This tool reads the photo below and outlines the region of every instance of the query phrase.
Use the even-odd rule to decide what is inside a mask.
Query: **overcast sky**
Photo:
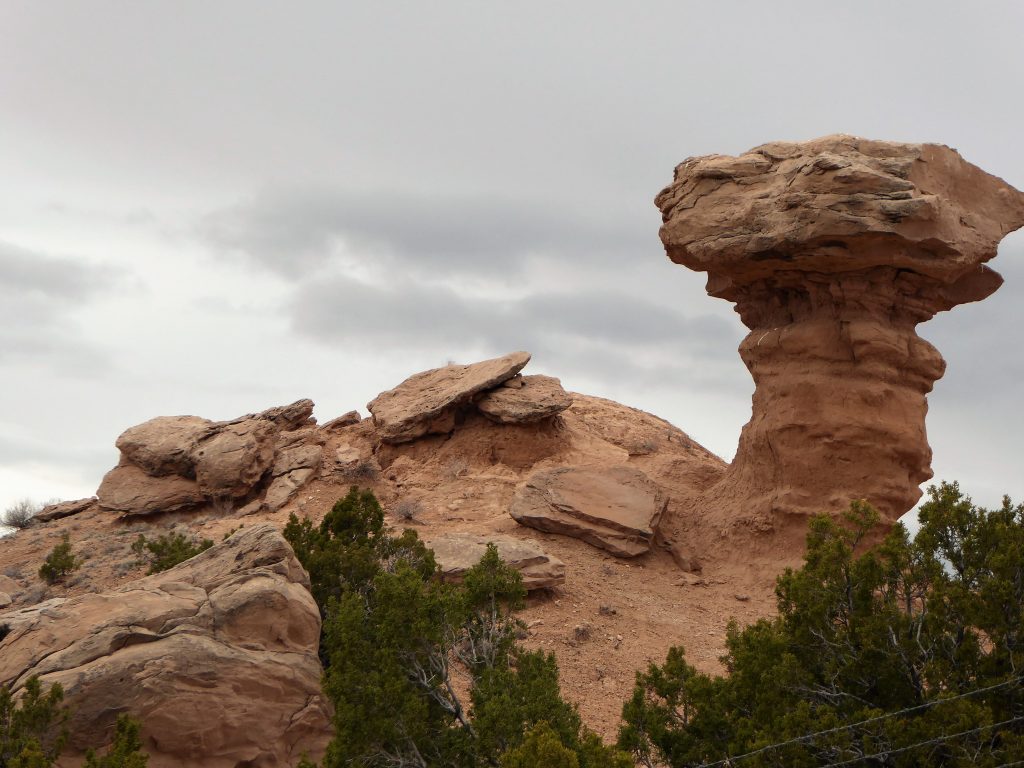
[[[855,3],[791,2],[259,2],[0,2],[0,510],[16,499],[89,496],[117,457],[113,441],[123,429],[157,415],[193,414],[222,419],[311,396],[321,421],[358,407],[417,370],[525,349],[535,354],[527,372],[555,374],[572,390],[609,397],[667,418],[727,460],[749,415],[752,383],[735,350],[745,332],[730,304],[705,296],[704,277],[667,261],[657,236],[660,217],[651,200],[687,155],[740,152],[770,140],[801,140],[839,131],[883,139],[948,143],[981,167],[1023,188],[1024,2],[860,1]],[[993,265],[1007,280],[993,298],[946,313],[918,329],[943,352],[949,367],[930,399],[928,426],[937,478],[956,479],[981,503],[996,504],[1004,491],[1024,500],[1021,393],[1024,376],[1024,236],[1008,237]]]

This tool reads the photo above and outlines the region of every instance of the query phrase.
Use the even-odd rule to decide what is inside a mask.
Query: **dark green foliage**
[[[449,766],[459,768],[497,765],[502,754],[521,745],[526,731],[542,721],[583,768],[617,768],[628,763],[600,762],[614,754],[590,734],[582,734],[577,710],[560,698],[555,657],[518,650],[514,636],[521,626],[512,613],[523,604],[525,593],[520,574],[503,563],[492,545],[459,586],[441,583],[433,556],[412,530],[394,538],[385,531],[383,512],[372,493],[354,488],[330,510],[318,527],[292,516],[284,532],[311,577],[312,591],[325,617],[320,656],[325,660],[324,690],[335,706],[335,735],[324,760],[325,768],[348,766]],[[470,707],[462,701],[460,691],[469,688]]]
[[[66,532],[60,543],[56,545],[44,561],[38,572],[40,577],[48,584],[52,585],[61,581],[72,572],[80,567],[82,561],[73,554],[69,536]]]
[[[1001,509],[990,512],[976,508],[954,483],[930,489],[930,500],[920,508],[921,530],[913,542],[900,525],[878,546],[861,554],[864,539],[878,523],[877,513],[862,501],[852,504],[844,526],[822,515],[811,522],[804,567],[786,572],[777,582],[779,616],[740,630],[733,624],[727,634],[726,677],[713,678],[696,673],[685,661],[682,649],[672,649],[665,664],[638,674],[633,698],[624,705],[619,747],[630,750],[643,765],[697,766],[733,757],[732,765],[808,767],[886,753],[855,764],[900,768],[914,766],[998,766],[1024,757],[1024,509],[1005,500]],[[780,746],[772,745],[830,729],[838,730]],[[861,721],[910,708],[915,710],[865,723]],[[738,760],[737,756],[766,747],[770,749]]]
[[[16,703],[7,686],[0,686],[0,768],[49,768],[55,761],[66,741],[67,735],[64,726],[66,714],[61,708],[63,690],[59,684],[55,684],[44,694],[38,677],[31,677],[26,682],[20,698]]]
[[[503,755],[500,764],[501,768],[579,768],[578,756],[571,750],[564,746],[558,734],[546,722],[540,722],[530,730],[519,746]]]
[[[119,715],[116,724],[114,739],[106,755],[99,758],[92,749],[87,752],[84,768],[147,768],[148,760],[148,755],[143,752],[141,740],[139,735],[140,729],[139,722],[127,715]]]
[[[151,540],[141,534],[132,546],[132,550],[137,556],[142,557],[147,553],[150,561],[149,574],[155,574],[169,569],[197,555],[213,546],[213,542],[208,539],[197,541],[180,533],[170,533]]]

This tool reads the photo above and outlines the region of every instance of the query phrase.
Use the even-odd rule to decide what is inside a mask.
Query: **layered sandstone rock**
[[[705,496],[701,506],[726,525],[741,518],[761,530],[777,526],[788,514],[844,509],[852,498],[868,498],[891,521],[911,508],[920,495],[919,484],[931,476],[931,453],[925,434],[926,395],[945,369],[939,351],[917,336],[914,326],[957,304],[984,299],[999,287],[1002,278],[983,264],[994,256],[1001,237],[1024,224],[1024,194],[963,160],[957,152],[942,145],[878,142],[847,136],[831,136],[804,143],[768,143],[738,157],[714,156],[691,158],[676,167],[674,183],[656,197],[664,221],[660,235],[671,260],[708,274],[708,293],[732,301],[749,332],[739,350],[756,383],[752,417],[743,431],[736,457],[724,480]]]
[[[443,434],[454,430],[459,407],[469,404],[475,395],[497,386],[516,375],[531,360],[528,352],[515,352],[505,356],[468,365],[452,365],[415,374],[394,388],[380,394],[367,405],[381,440],[388,443],[404,443],[429,434]]]
[[[8,632],[0,641],[0,682],[16,691],[34,674],[47,686],[60,682],[71,713],[69,723],[71,747],[79,753],[110,733],[118,714],[125,711],[140,719],[151,768],[191,767],[226,768],[242,765],[291,766],[305,753],[315,760],[323,751],[330,732],[330,712],[320,692],[321,668],[317,654],[321,616],[308,590],[308,578],[286,542],[273,526],[261,525],[240,531],[221,544],[171,570],[130,583],[111,592],[53,599],[0,617]]]
[[[222,423],[193,416],[158,417],[126,430],[115,442],[122,455],[119,464],[105,476],[97,492],[99,507],[131,515],[149,514],[187,509],[215,500],[237,502],[251,511],[272,511],[278,509],[315,475],[321,459],[323,440],[312,425],[313,402],[307,399]]]
[[[570,466],[541,470],[530,476],[513,497],[509,510],[512,517],[521,524],[544,531],[563,534],[578,538],[621,557],[634,557],[648,552],[667,504],[666,495],[642,471],[623,465],[604,467],[586,467]]]
[[[97,504],[97,500],[94,496],[89,498],[67,501],[57,502],[44,506],[32,519],[32,523],[43,523],[79,514],[93,508]]]
[[[476,402],[477,408],[486,416],[492,420],[503,424],[519,424],[530,423],[555,416],[563,411],[572,404],[572,398],[562,387],[558,378],[541,375],[522,376],[518,375],[484,394]]]
[[[460,581],[464,574],[478,563],[485,553],[488,544],[493,544],[504,562],[522,574],[524,587],[529,590],[558,586],[565,582],[565,564],[560,560],[544,552],[536,541],[497,534],[448,533],[430,538],[426,543],[433,551],[443,578],[448,581]]]

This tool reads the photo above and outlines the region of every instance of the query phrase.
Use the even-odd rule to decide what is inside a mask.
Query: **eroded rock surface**
[[[492,543],[505,563],[521,573],[526,590],[554,587],[565,583],[565,564],[560,560],[545,553],[536,541],[497,534],[450,533],[430,538],[426,543],[433,550],[444,579],[451,581],[460,581],[464,574],[479,562],[486,552],[487,544]]]
[[[323,441],[312,426],[313,401],[307,399],[222,423],[191,416],[159,417],[127,430],[115,441],[122,455],[118,466],[106,474],[97,492],[99,507],[131,515],[149,514],[187,509],[212,501],[238,502],[253,511],[276,511],[313,477],[320,463]]]
[[[43,523],[79,514],[92,508],[97,504],[97,500],[94,496],[89,498],[58,502],[47,505],[40,510],[40,512],[33,516],[33,523]]]
[[[537,471],[518,489],[510,505],[510,514],[519,523],[539,530],[573,536],[622,557],[632,557],[645,553],[650,549],[659,522],[668,504],[664,492],[641,471],[624,465],[604,467],[561,467]]]
[[[541,375],[516,376],[482,395],[476,403],[478,409],[487,417],[497,422],[505,424],[516,424],[529,423],[552,417],[562,412],[572,404],[572,397],[562,387],[558,378]]]
[[[381,440],[388,443],[407,442],[428,434],[443,434],[454,430],[458,407],[468,404],[476,394],[497,386],[516,375],[531,360],[528,352],[515,352],[505,356],[467,365],[452,365],[415,374],[394,388],[380,394],[367,405]]]
[[[701,506],[726,528],[738,520],[762,530],[774,529],[790,514],[841,510],[854,498],[868,498],[890,522],[911,508],[920,496],[919,484],[931,476],[931,453],[925,434],[926,395],[945,369],[939,351],[917,336],[914,326],[957,304],[984,299],[1000,286],[1001,277],[983,264],[994,256],[1001,237],[1024,224],[1024,194],[963,160],[957,152],[942,145],[878,142],[847,136],[831,136],[809,142],[766,144],[738,157],[716,156],[689,158],[676,168],[674,182],[655,199],[663,215],[662,240],[671,260],[708,274],[708,293],[732,301],[749,332],[739,350],[756,383],[752,417],[743,431],[736,457],[724,479],[704,497]]]
[[[272,525],[260,525],[238,532],[219,545],[169,571],[132,582],[110,592],[53,599],[0,617],[10,631],[0,642],[0,683],[18,690],[31,675],[39,675],[45,686],[61,683],[70,712],[71,747],[79,752],[96,744],[98,734],[110,733],[118,714],[125,711],[140,719],[151,768],[191,767],[226,768],[242,765],[294,766],[305,751],[313,760],[321,756],[330,732],[329,709],[320,692],[321,667],[317,656],[320,614],[308,590],[308,578],[280,533]]]

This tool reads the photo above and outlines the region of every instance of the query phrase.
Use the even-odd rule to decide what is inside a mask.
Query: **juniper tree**
[[[914,539],[898,524],[880,545],[866,550],[864,543],[878,522],[878,514],[864,502],[854,502],[842,523],[823,516],[811,520],[804,566],[784,572],[776,584],[779,615],[741,629],[731,624],[727,633],[724,677],[703,676],[687,664],[681,647],[671,650],[665,664],[638,674],[633,696],[624,707],[619,743],[645,765],[697,766],[732,758],[731,765],[814,766],[832,763],[884,766],[997,766],[1024,759],[1024,619],[1024,508],[1007,500],[994,512],[977,508],[955,483],[929,488],[929,499],[920,509],[921,530]]]

